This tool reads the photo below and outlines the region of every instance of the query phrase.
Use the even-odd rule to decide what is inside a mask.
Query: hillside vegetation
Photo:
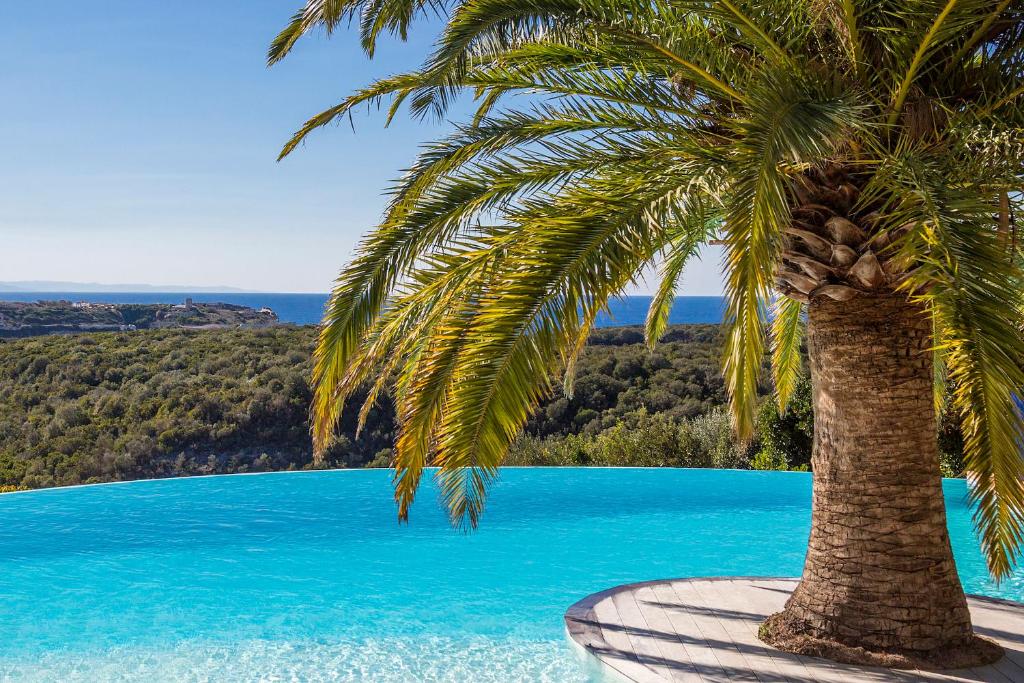
[[[142,478],[311,467],[308,427],[310,356],[316,330],[309,327],[277,327],[253,330],[154,330],[125,333],[99,333],[0,341],[0,486],[29,488]],[[582,356],[572,398],[559,394],[541,406],[510,454],[509,464],[686,466],[784,468],[805,466],[809,458],[812,421],[806,381],[787,415],[780,417],[771,401],[762,402],[757,439],[746,445],[734,443],[724,409],[725,393],[719,370],[721,342],[717,325],[675,326],[653,352],[646,348],[636,327],[597,330]],[[386,399],[370,413],[366,427],[357,439],[353,415],[348,414],[325,465],[353,467],[387,465],[394,436],[394,413]]]

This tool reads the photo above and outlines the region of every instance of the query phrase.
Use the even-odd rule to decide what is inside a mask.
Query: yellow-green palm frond
[[[373,56],[379,35],[386,32],[406,38],[410,26],[416,17],[425,13],[443,13],[445,5],[438,0],[306,0],[305,4],[292,17],[290,21],[273,40],[267,54],[268,64],[273,65],[288,55],[301,37],[317,28],[322,28],[329,35],[343,25],[358,21],[362,47],[369,56]]]
[[[307,0],[302,8],[295,13],[286,27],[274,38],[268,51],[268,63],[273,64],[284,58],[302,36],[317,26],[323,26],[328,33],[332,32],[336,27],[356,10],[358,3],[352,0]]]
[[[573,64],[584,66],[574,71],[564,91],[582,94],[585,78],[612,78],[616,74],[602,69],[647,68],[649,86],[671,85],[665,77],[679,73],[697,88],[690,98],[744,100],[739,89],[749,66],[739,53],[731,53],[722,35],[695,6],[679,10],[668,4],[654,9],[644,4],[619,0],[612,4],[590,0],[523,0],[519,7],[495,0],[474,0],[460,4],[449,22],[435,52],[420,71],[384,79],[309,119],[286,144],[280,156],[285,157],[311,132],[349,114],[355,105],[393,96],[387,120],[408,97],[413,114],[442,116],[461,89],[473,88],[486,95],[486,109],[504,89],[528,88],[530,76],[546,81],[533,85],[541,91],[556,92],[558,79],[565,80],[564,70]],[[662,104],[695,116],[700,113],[677,99],[669,103],[662,97]],[[617,12],[631,12],[636,25],[631,29],[616,19]],[[645,107],[655,105],[652,92],[632,100]],[[488,68],[505,71],[507,84],[500,82]],[[610,101],[615,99],[607,90],[588,94]],[[739,22],[731,11],[721,16]]]
[[[278,156],[278,161],[292,153],[313,131],[328,125],[351,113],[354,108],[362,104],[379,104],[381,100],[387,97],[394,97],[387,117],[389,121],[409,93],[422,86],[425,79],[424,73],[414,72],[381,80],[347,98],[342,102],[314,116],[306,121],[284,146]]]
[[[727,332],[724,368],[736,430],[742,439],[752,435],[756,408],[757,388],[761,376],[766,337],[767,310],[784,229],[790,224],[788,181],[784,169],[786,165],[813,162],[841,146],[846,136],[859,127],[858,114],[862,110],[848,94],[826,91],[827,85],[791,74],[785,83],[766,84],[757,97],[758,107],[748,109],[749,118],[734,123],[739,130],[732,160],[737,170],[726,200],[727,211],[723,229],[726,252],[726,320]]]
[[[678,229],[668,236],[668,247],[665,251],[659,270],[659,283],[649,307],[645,322],[645,338],[649,347],[653,348],[667,329],[670,314],[676,295],[677,284],[687,264],[698,252],[701,245],[706,244],[718,229],[718,220],[708,216],[701,201],[696,206],[690,207],[689,213],[679,216],[679,221],[674,224]]]
[[[804,305],[795,299],[780,296],[774,300],[771,324],[772,373],[776,399],[780,412],[785,411],[802,374],[802,364],[801,349],[805,324],[804,319]]]
[[[577,349],[578,338],[611,296],[622,289],[652,257],[662,243],[661,222],[649,219],[677,189],[668,177],[652,177],[627,189],[621,184],[630,178],[629,169],[619,168],[607,178],[593,178],[541,205],[527,201],[509,216],[519,224],[519,231],[494,277],[480,295],[468,337],[447,390],[443,410],[433,436],[443,496],[456,522],[475,525],[482,510],[484,490],[512,441],[538,402],[552,390],[552,378]],[[404,467],[399,453],[397,467]]]

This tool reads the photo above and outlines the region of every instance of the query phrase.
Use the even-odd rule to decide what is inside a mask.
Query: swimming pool
[[[422,490],[409,525],[396,524],[388,471],[375,470],[224,476],[51,490],[0,496],[0,678],[22,680],[162,680],[585,681],[563,635],[562,613],[584,595],[621,583],[693,575],[799,575],[809,526],[810,476],[802,473],[621,469],[507,469],[492,494],[480,531],[468,535],[451,529],[431,487]],[[1024,601],[1024,571],[997,587],[987,578],[964,502],[965,482],[945,481],[953,545],[967,591]]]

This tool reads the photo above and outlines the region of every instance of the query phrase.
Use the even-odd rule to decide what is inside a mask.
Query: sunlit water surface
[[[209,477],[0,495],[0,680],[132,680],[553,681],[586,680],[563,635],[562,613],[582,596],[621,583],[657,578],[711,575],[794,576],[800,572],[809,525],[810,475],[795,473],[620,469],[508,469],[494,489],[480,530],[468,535],[450,528],[431,485],[422,490],[408,526],[396,523],[388,471],[375,470]],[[953,542],[963,582],[968,591],[1024,601],[1024,572],[997,586],[989,580],[971,526],[964,481],[944,483]]]

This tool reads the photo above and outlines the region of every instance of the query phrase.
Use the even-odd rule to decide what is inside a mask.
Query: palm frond
[[[289,54],[301,37],[318,27],[322,27],[329,36],[340,26],[358,18],[362,48],[372,58],[379,36],[386,32],[406,40],[410,25],[423,12],[443,13],[445,8],[444,0],[306,0],[304,6],[294,14],[289,23],[272,41],[267,56],[268,66],[277,63]]]
[[[724,227],[726,254],[727,335],[724,369],[736,429],[741,438],[748,438],[753,430],[758,386],[764,352],[767,308],[782,237],[782,228],[790,223],[787,179],[782,169],[784,164],[820,157],[826,151],[840,144],[844,135],[859,125],[857,118],[858,106],[843,96],[816,91],[820,85],[792,76],[787,83],[759,92],[758,107],[749,120],[738,123],[741,133],[734,162],[738,170],[727,201],[728,210]],[[796,93],[790,88],[807,89]]]
[[[900,114],[911,87],[925,61],[926,55],[933,50],[937,43],[941,43],[940,39],[948,18],[953,11],[957,4],[958,0],[946,0],[945,4],[921,39],[893,96],[890,115],[888,121],[890,125],[894,123]],[[950,30],[947,26],[945,30]]]
[[[1024,439],[1024,422],[1017,396],[1024,384],[1024,336],[1024,320],[1019,305],[1008,304],[1020,301],[1024,275],[1001,243],[995,228],[998,199],[956,182],[968,168],[947,165],[948,159],[911,147],[888,163],[889,175],[878,180],[894,192],[893,220],[914,226],[901,245],[905,261],[916,265],[902,287],[928,305],[934,317],[937,341],[953,391],[952,401],[961,419],[964,436],[964,460],[971,483],[970,495],[976,506],[975,516],[991,573],[998,578],[1009,575],[1024,544],[1024,460],[1021,450]]]
[[[785,411],[802,373],[801,348],[804,330],[804,307],[802,303],[789,297],[777,297],[774,302],[771,326],[772,368],[776,399],[780,412]]]
[[[379,103],[384,97],[395,96],[396,102],[389,110],[388,123],[395,112],[398,104],[416,88],[422,87],[425,77],[422,73],[415,72],[381,80],[351,96],[342,102],[321,112],[304,123],[292,136],[279,153],[278,161],[287,156],[313,131],[337,121],[340,117],[348,115],[357,105]]]
[[[681,228],[669,237],[669,247],[660,266],[659,283],[649,307],[645,322],[645,336],[648,346],[653,348],[664,333],[667,327],[672,306],[675,300],[677,284],[687,264],[698,252],[701,245],[707,243],[711,235],[717,232],[717,221],[710,220],[701,202],[697,202],[688,215],[682,216],[679,224]]]
[[[355,13],[361,4],[361,0],[306,0],[304,6],[294,14],[287,26],[274,38],[268,51],[268,64],[273,65],[285,57],[291,50],[302,36],[317,26],[322,26],[329,35],[336,27]]]

